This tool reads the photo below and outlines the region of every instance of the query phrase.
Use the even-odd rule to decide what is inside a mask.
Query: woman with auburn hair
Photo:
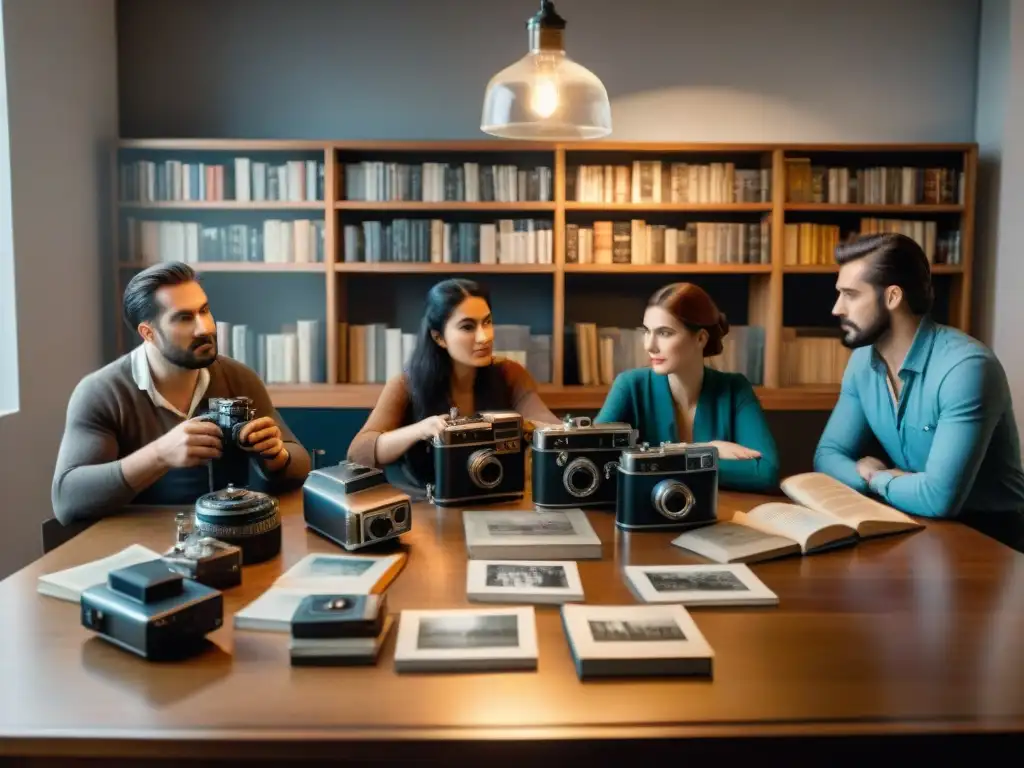
[[[650,299],[644,315],[644,342],[652,367],[627,371],[617,376],[595,422],[626,422],[637,428],[640,441],[651,444],[696,442],[716,445],[719,453],[719,487],[754,492],[775,491],[779,481],[779,463],[776,445],[759,402],[748,379],[740,373],[722,372],[705,365],[705,358],[719,355],[730,324],[708,294],[694,283],[675,283],[658,290]]]

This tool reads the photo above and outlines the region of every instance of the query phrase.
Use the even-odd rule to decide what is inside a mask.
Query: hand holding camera
[[[246,423],[241,429],[238,436],[239,443],[243,450],[258,453],[265,458],[272,459],[278,455],[284,448],[281,429],[272,417],[264,416],[252,420]]]
[[[222,431],[216,423],[192,418],[181,423],[155,441],[154,446],[158,460],[163,467],[170,468],[194,467],[221,456],[222,450]]]
[[[420,439],[426,441],[431,441],[442,434],[447,425],[446,417],[441,415],[434,415],[426,418],[417,423]]]

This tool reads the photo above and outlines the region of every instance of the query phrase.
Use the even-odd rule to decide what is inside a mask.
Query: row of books
[[[371,220],[345,225],[343,229],[343,253],[345,262],[469,263],[474,264],[553,264],[553,226],[550,220],[524,219],[502,219],[493,223],[449,222],[439,219],[396,219],[386,222]]]
[[[766,203],[771,201],[771,168],[738,169],[732,162],[700,164],[646,160],[625,164],[579,165],[569,170],[566,180],[566,199],[581,202],[604,203]]]
[[[572,223],[566,224],[566,263],[599,264],[771,264],[770,222],[766,216],[761,222],[751,223],[721,222],[690,222],[681,228],[647,223],[643,220],[594,222],[593,228]]]
[[[345,199],[355,201],[496,202],[547,201],[553,200],[553,170],[547,166],[523,168],[513,164],[482,164],[477,162],[453,163],[426,162],[419,164],[377,161],[344,164],[344,183]]]
[[[130,263],[149,264],[172,261],[184,261],[188,263],[211,262],[322,263],[325,259],[325,230],[323,221],[306,219],[288,220],[267,219],[259,226],[240,224],[213,226],[202,225],[196,222],[140,220],[129,216],[125,222],[123,258]]]
[[[217,321],[218,353],[232,358],[254,370],[266,384],[305,384],[326,382],[325,339],[322,321],[301,319],[294,324],[285,324],[278,333],[263,333],[246,324],[223,321]]]
[[[796,203],[879,204],[910,205],[925,204],[964,204],[965,177],[962,171],[954,168],[901,166],[893,167],[886,166],[862,168],[830,167],[813,164],[810,158],[786,158],[786,201]]]
[[[841,383],[843,375],[852,351],[841,344],[841,331],[833,328],[785,327],[783,331],[782,386],[817,385],[837,385]]]
[[[416,335],[385,323],[353,324],[342,322],[338,326],[339,381],[352,384],[373,383],[384,383],[398,375],[404,370],[415,348],[417,341]],[[551,336],[542,334],[532,334],[529,326],[503,324],[494,326],[493,356],[513,359],[527,369],[538,383],[551,383],[552,377]]]
[[[644,331],[639,328],[617,328],[582,322],[573,324],[574,350],[567,349],[566,368],[571,369],[571,356],[575,354],[575,366],[580,384],[586,386],[610,386],[618,375],[631,369],[650,367],[649,355],[644,345]],[[761,385],[764,376],[763,365],[765,341],[765,332],[762,326],[733,326],[723,340],[722,353],[706,360],[707,365],[718,370],[743,373],[753,385]]]
[[[320,201],[324,199],[324,162],[314,160],[290,160],[280,163],[257,161],[247,157],[235,157],[232,165],[217,163],[191,163],[170,159],[164,161],[140,160],[121,163],[119,169],[120,199],[124,202],[173,202],[196,201],[272,201],[293,202]]]
[[[916,241],[924,251],[930,264],[961,264],[961,231],[957,229],[939,234],[937,221],[883,219],[879,218],[861,218],[859,234],[901,233]],[[830,265],[835,263],[835,251],[842,238],[842,231],[839,225],[803,222],[786,224],[784,230],[784,265]]]

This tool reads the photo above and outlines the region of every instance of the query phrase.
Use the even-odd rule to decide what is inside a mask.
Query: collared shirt
[[[815,468],[862,492],[873,492],[883,501],[910,514],[931,517],[955,517],[962,511],[1024,511],[1024,480],[1018,434],[1005,372],[991,350],[965,333],[925,318],[920,324],[898,374],[903,386],[897,399],[890,385],[884,361],[872,345],[854,350],[844,374],[839,400],[829,419],[815,453]],[[897,475],[887,471],[877,472],[868,485],[855,469],[867,434],[873,433],[897,469],[909,474]]]
[[[190,419],[206,393],[210,380],[210,374],[208,369],[204,368],[200,369],[193,397],[189,407],[188,413],[183,413],[161,395],[152,379],[151,371],[145,347],[147,342],[143,342],[133,349],[131,353],[131,366],[132,376],[139,389],[145,391],[156,406],[164,408],[184,419]]]

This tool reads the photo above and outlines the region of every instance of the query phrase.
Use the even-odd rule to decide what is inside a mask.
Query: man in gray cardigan
[[[183,263],[166,263],[147,268],[131,279],[124,292],[124,320],[143,340],[141,346],[83,378],[72,393],[52,485],[52,501],[56,517],[65,525],[74,520],[94,520],[118,511],[127,504],[189,504],[210,490],[206,463],[221,454],[221,429],[215,424],[193,418],[205,410],[209,398],[249,396],[257,416],[239,435],[259,471],[272,488],[303,481],[310,469],[310,458],[274,408],[265,387],[255,372],[231,358],[217,355],[216,327],[206,296],[192,268]]]

